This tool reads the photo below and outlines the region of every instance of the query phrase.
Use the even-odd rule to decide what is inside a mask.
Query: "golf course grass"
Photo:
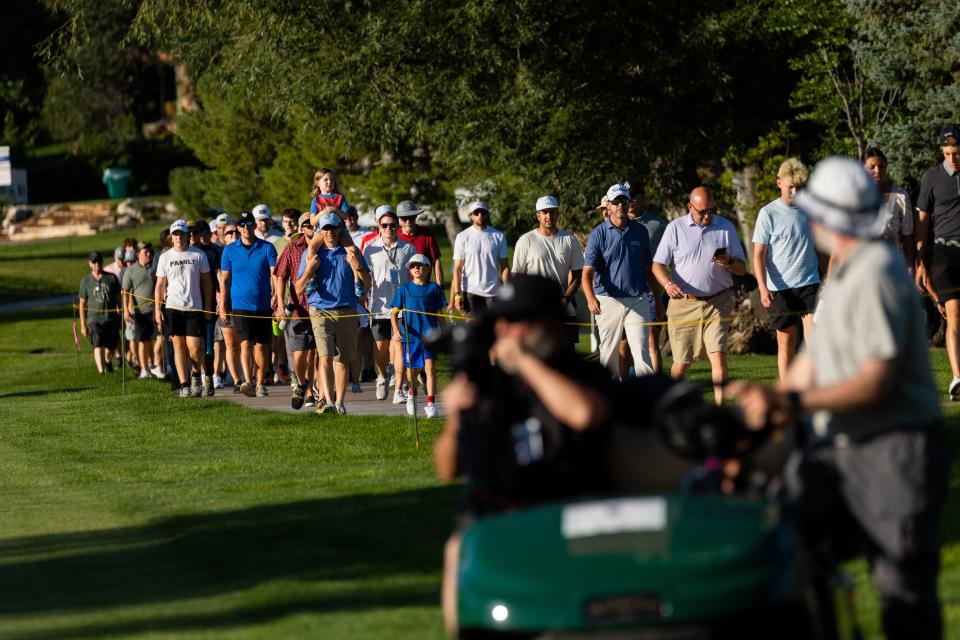
[[[223,399],[178,399],[160,381],[127,381],[124,396],[119,374],[97,377],[88,345],[82,339],[78,372],[70,306],[60,306],[0,315],[0,638],[443,638],[438,604],[442,546],[463,486],[443,486],[433,474],[430,450],[442,423],[420,420],[421,450],[415,449],[412,423],[409,419],[278,413],[246,409]],[[25,291],[15,285],[26,263],[38,275],[33,298],[71,293],[86,269],[85,252],[117,244],[118,240],[74,239],[69,252],[64,241],[0,247],[0,301],[13,301]],[[953,494],[945,514],[941,591],[949,637],[960,639],[960,510],[955,494],[960,480],[960,463],[953,464]],[[879,638],[877,602],[863,562],[850,565],[857,580],[859,612],[868,638]],[[777,374],[773,356],[739,356],[731,358],[731,376],[771,382]],[[941,349],[933,357],[939,386],[946,387],[950,372]],[[947,420],[955,450],[960,442],[960,411],[950,407]],[[692,377],[707,379],[707,365],[698,363]]]

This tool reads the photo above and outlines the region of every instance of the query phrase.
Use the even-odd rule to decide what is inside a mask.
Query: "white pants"
[[[645,294],[638,297],[620,298],[598,295],[597,298],[602,312],[596,317],[600,340],[600,360],[615,376],[619,376],[619,344],[625,332],[634,362],[634,369],[637,376],[653,374],[653,370],[649,355],[649,325],[645,324],[653,319],[648,298]]]

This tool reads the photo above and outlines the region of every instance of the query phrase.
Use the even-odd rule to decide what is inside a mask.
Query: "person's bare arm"
[[[284,318],[286,314],[283,302],[286,296],[287,284],[287,280],[275,275],[273,277],[274,281],[274,289],[277,295],[277,307],[275,310],[277,320],[280,321]]]
[[[754,243],[753,260],[754,270],[761,302],[764,307],[770,309],[773,304],[773,297],[766,285],[766,267],[765,262],[768,250],[768,245],[759,243]]]
[[[666,265],[654,261],[652,264],[652,273],[659,284],[671,299],[682,299],[685,294],[682,288],[671,280],[670,276],[667,272]]]
[[[80,326],[80,331],[83,336],[87,336],[86,318],[86,314],[87,300],[81,297],[79,300],[78,311]]]
[[[154,296],[155,300],[155,320],[158,326],[162,326],[163,322],[163,313],[161,306],[165,301],[167,285],[167,280],[166,276],[158,276],[157,279]]]
[[[456,309],[462,312],[463,308],[462,300],[460,291],[460,287],[462,275],[463,261],[455,259],[450,291],[450,300],[449,309]]]
[[[435,280],[438,285],[442,287],[444,283],[444,275],[442,265],[439,256],[434,262],[434,274]]]
[[[588,309],[592,314],[596,316],[601,314],[601,309],[597,298],[594,291],[593,281],[594,277],[594,267],[591,265],[585,265],[581,273],[581,284],[587,304]]]
[[[510,271],[509,264],[507,259],[500,259],[499,262],[500,271],[500,275],[501,281],[505,284],[509,281]]]
[[[220,296],[218,307],[221,322],[226,323],[227,319],[225,314],[230,303],[230,284],[231,272],[228,270],[223,270],[221,269],[219,274],[220,286],[219,296]]]
[[[563,297],[567,301],[572,300],[575,296],[577,291],[581,285],[582,275],[583,269],[578,269],[574,270],[571,270],[568,276],[568,283]]]
[[[927,277],[925,261],[926,257],[925,252],[925,247],[928,236],[929,213],[918,209],[914,232],[914,236],[916,252],[916,272],[915,276],[917,289],[924,290],[927,288]]]

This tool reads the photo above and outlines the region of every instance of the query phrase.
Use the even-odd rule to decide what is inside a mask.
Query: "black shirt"
[[[933,218],[934,237],[960,241],[960,171],[955,172],[951,177],[947,172],[943,163],[925,172],[922,177],[919,198],[917,204],[919,210],[925,212]]]

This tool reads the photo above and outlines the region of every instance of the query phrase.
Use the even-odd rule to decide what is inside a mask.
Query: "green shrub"
[[[202,182],[204,170],[198,167],[179,167],[170,170],[168,180],[170,192],[174,203],[182,214],[189,217],[202,214],[207,210],[206,200],[206,192]]]

